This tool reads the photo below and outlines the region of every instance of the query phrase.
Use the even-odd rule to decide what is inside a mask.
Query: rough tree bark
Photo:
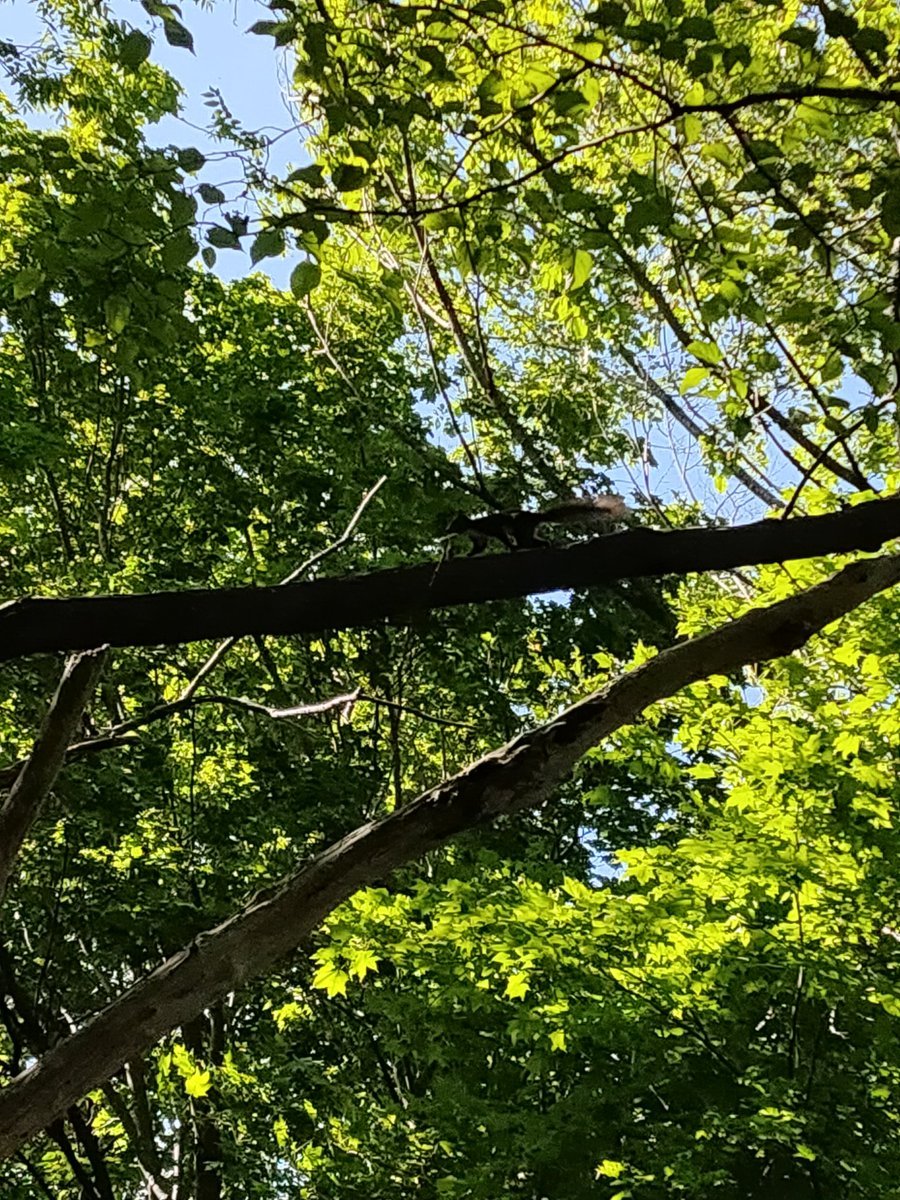
[[[106,655],[106,648],[74,656],[66,663],[63,674],[31,754],[22,767],[0,811],[0,900],[4,893],[18,853],[60,771],[84,710],[99,677]]]
[[[405,622],[434,609],[608,583],[622,579],[723,569],[862,550],[874,552],[888,540],[900,536],[900,496],[891,496],[823,516],[763,521],[731,528],[660,531],[642,528],[595,538],[567,547],[431,562],[420,566],[264,588],[214,589],[69,599],[25,598],[0,606],[0,661],[38,652],[86,649],[105,643],[114,646],[150,646],[245,635],[317,633],[377,625],[383,621]]]
[[[356,891],[482,822],[538,805],[549,798],[585,751],[622,726],[635,720],[649,705],[708,675],[727,673],[743,665],[789,654],[816,632],[900,579],[900,554],[852,564],[828,582],[764,609],[753,610],[726,626],[669,649],[536,730],[520,736],[381,821],[365,824],[328,848],[271,889],[259,894],[229,920],[201,935],[48,1052],[43,1059],[0,1092],[0,1159],[11,1156],[29,1137],[43,1129],[88,1090],[103,1083],[126,1062],[297,947],[331,910]]]

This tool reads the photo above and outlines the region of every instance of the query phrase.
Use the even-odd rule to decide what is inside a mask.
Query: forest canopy
[[[284,0],[247,9],[243,37],[283,85],[284,105],[260,128],[240,118],[241,79],[200,97],[209,124],[198,128],[178,64],[204,54],[197,23],[229,24],[232,10],[143,1],[40,0],[33,37],[0,39],[0,785],[0,1195],[11,1200],[346,1200],[352,1198],[683,1200],[900,1196],[900,984],[897,588],[900,577],[900,11],[895,0],[545,0],[403,3],[380,0]]]

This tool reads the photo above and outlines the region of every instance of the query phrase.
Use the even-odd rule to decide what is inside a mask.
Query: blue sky
[[[272,11],[264,5],[246,0],[200,8],[193,4],[182,6],[183,19],[193,35],[196,54],[168,46],[158,22],[154,23],[136,0],[118,0],[110,6],[116,17],[155,37],[152,58],[174,74],[185,90],[184,119],[203,125],[209,117],[200,97],[211,87],[218,87],[245,127],[284,126],[291,120],[283,98],[289,84],[283,70],[277,79],[272,39],[246,33],[247,29],[259,19],[272,19]],[[0,37],[18,44],[34,42],[41,34],[41,23],[36,4],[0,0]],[[190,128],[182,121],[173,121],[157,127],[165,140],[183,142]]]
[[[244,0],[202,8],[192,3],[182,5],[182,18],[194,37],[195,54],[168,45],[158,22],[154,23],[137,0],[116,0],[110,7],[118,18],[154,37],[152,58],[170,72],[184,88],[181,118],[168,118],[145,131],[150,144],[194,146],[206,154],[221,149],[205,132],[211,114],[203,100],[203,93],[217,87],[230,110],[245,129],[276,134],[291,125],[293,119],[286,100],[291,82],[284,52],[274,50],[272,38],[246,32],[257,20],[272,19],[272,10],[260,3]],[[42,25],[36,5],[15,0],[0,0],[0,38],[25,46],[40,39]],[[227,279],[243,276],[250,270],[247,253],[227,250],[218,252],[217,274]],[[272,145],[270,162],[274,170],[282,169],[288,161],[301,162],[298,139],[290,134]],[[258,265],[280,286],[286,286],[294,260],[267,260]],[[220,164],[212,164],[197,177],[221,185]],[[234,179],[239,172],[235,169],[224,173]],[[42,122],[32,114],[29,118],[35,125]]]
[[[211,115],[203,100],[203,93],[217,87],[229,109],[245,129],[267,133],[274,138],[294,121],[286,99],[291,84],[284,51],[275,51],[272,38],[246,32],[257,20],[273,18],[272,9],[251,0],[238,0],[230,5],[220,4],[204,9],[191,4],[182,8],[184,20],[194,38],[195,54],[169,46],[157,29],[152,57],[178,80],[184,91],[182,117],[169,119],[148,132],[148,140],[179,145],[193,145],[205,153],[216,150],[217,145],[204,131]],[[227,279],[243,276],[251,269],[247,253],[225,250],[218,252],[217,274]],[[298,139],[290,134],[272,144],[270,162],[273,170],[283,169],[289,161],[299,160]],[[118,0],[113,9],[130,23],[151,33],[152,23],[136,0]],[[286,287],[295,258],[267,259],[254,268],[269,275],[278,286]],[[199,176],[221,186],[222,179],[212,165]]]

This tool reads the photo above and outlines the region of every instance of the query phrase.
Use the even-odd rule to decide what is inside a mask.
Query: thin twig
[[[705,432],[662,387],[625,346],[620,346],[617,351],[639,378],[672,416],[696,439],[700,439]],[[782,508],[783,501],[766,486],[758,481],[740,464],[734,463],[730,468],[736,479],[740,481],[752,494],[772,508]]]
[[[367,506],[381,487],[386,482],[387,476],[381,476],[375,484],[366,492],[340,537],[335,541],[313,555],[296,569],[280,580],[279,587],[296,581],[300,576],[308,573],[326,557],[342,547],[347,543],[355,530]],[[214,669],[227,653],[240,639],[235,636],[222,641],[199,669],[180,694],[178,700],[189,700],[195,693],[201,682]]]

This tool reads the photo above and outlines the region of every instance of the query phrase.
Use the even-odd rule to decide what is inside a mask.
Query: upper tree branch
[[[519,737],[382,820],[363,825],[321,853],[274,888],[259,895],[231,919],[200,936],[108,1006],[0,1093],[0,1158],[6,1158],[88,1090],[103,1083],[128,1060],[294,950],[335,907],[354,893],[481,823],[539,805],[550,797],[589,748],[637,717],[653,703],[710,674],[727,674],[745,663],[784,656],[804,644],[811,635],[882,590],[900,581],[900,554],[853,564],[827,582],[765,609],[754,610],[723,628],[673,647],[536,730]]]
[[[404,137],[403,146],[409,196],[409,223],[420,254],[435,292],[447,318],[458,350],[471,374],[498,417],[527,453],[530,465],[552,489],[559,486],[558,475],[547,465],[547,453],[539,447],[530,431],[523,425],[498,386],[491,363],[485,353],[478,353],[464,327],[458,311],[432,253],[427,234],[420,223],[413,165],[408,143]],[[403,194],[396,181],[388,176],[398,200],[403,201]]]
[[[663,406],[699,443],[705,434],[704,430],[668,392],[663,388],[626,347],[620,346],[618,352],[648,389]],[[729,472],[753,494],[770,508],[777,509],[783,507],[783,502],[779,496],[763,482],[758,480],[740,463],[729,464]]]
[[[449,211],[461,211],[494,194],[511,191],[575,156],[628,136],[659,131],[688,114],[709,114],[726,118],[743,109],[778,102],[802,102],[812,99],[847,100],[860,103],[883,104],[900,104],[900,88],[838,87],[808,85],[753,93],[729,101],[686,104],[666,99],[668,110],[663,116],[637,126],[625,127],[600,137],[565,147],[535,167],[510,178],[479,188],[456,200],[437,198],[440,202],[434,203],[431,197],[424,199],[417,211],[418,218]],[[281,190],[302,200],[308,208],[324,215],[354,216],[378,219],[410,216],[408,208],[402,205],[395,208],[352,209],[335,203],[314,201],[308,194],[295,192],[290,186],[282,185]],[[283,224],[289,224],[291,213],[282,219]]]
[[[104,642],[117,646],[149,646],[243,635],[317,633],[374,626],[386,621],[405,623],[435,609],[603,584],[622,579],[715,570],[856,551],[873,551],[900,534],[900,497],[894,495],[823,516],[759,522],[727,529],[690,529],[664,532],[644,528],[590,539],[570,546],[448,560],[389,570],[274,587],[215,589],[116,596],[23,599],[0,606],[0,661],[40,652],[89,648]]]

